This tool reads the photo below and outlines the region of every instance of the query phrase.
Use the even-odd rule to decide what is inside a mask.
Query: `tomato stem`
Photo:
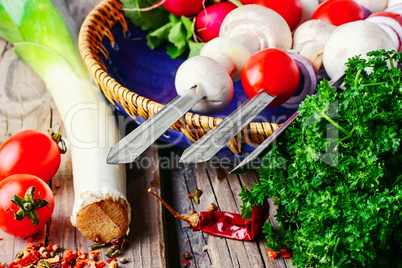
[[[40,199],[34,199],[35,192],[36,188],[31,185],[26,192],[24,198],[14,195],[11,200],[11,201],[20,209],[16,212],[10,208],[7,208],[7,210],[11,210],[14,215],[15,219],[20,221],[27,216],[35,226],[39,223],[39,218],[36,212],[37,209],[44,207],[51,208],[51,204],[47,201],[42,199],[39,194]]]
[[[57,144],[59,148],[61,154],[65,154],[67,151],[67,147],[63,139],[60,129],[56,132],[54,130],[50,129],[49,128],[49,133],[52,138]]]

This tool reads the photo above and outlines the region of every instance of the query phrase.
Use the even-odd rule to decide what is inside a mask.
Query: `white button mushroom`
[[[294,52],[304,56],[310,60],[313,64],[316,70],[320,69],[322,65],[322,55],[326,44],[331,34],[336,28],[336,26],[327,23],[320,20],[309,20],[300,25],[294,32],[293,41],[293,47],[292,49]]]
[[[186,60],[186,61],[181,64],[177,71],[175,79],[175,84],[178,95],[184,95],[188,89],[197,84],[197,94],[204,95],[206,96],[198,102],[192,109],[194,112],[208,114],[215,113],[220,111],[227,107],[233,96],[233,82],[225,68],[216,61],[210,58],[202,56],[196,56]]]
[[[324,49],[323,60],[324,67],[328,75],[332,78],[343,70],[348,59],[355,56],[360,55],[364,58],[366,58],[366,53],[371,51],[380,49],[391,50],[397,50],[389,35],[380,27],[374,23],[362,20],[363,21],[355,21],[338,26],[332,33]]]
[[[200,56],[210,57],[218,62],[223,66],[232,66],[233,64],[233,68],[230,72],[230,67],[226,67],[233,80],[236,81],[240,79],[241,71],[244,65],[247,60],[251,55],[248,49],[247,49],[237,40],[232,38],[224,37],[218,37],[213,39],[204,45],[200,52]]]
[[[387,6],[388,2],[388,0],[353,0],[362,6],[368,9],[372,13],[384,10]]]
[[[300,0],[302,8],[302,17],[299,24],[300,25],[305,22],[311,19],[312,15],[317,8],[319,4],[319,1],[317,0]]]
[[[292,44],[292,35],[289,27],[285,20],[276,12],[261,5],[251,4],[238,7],[227,14],[221,25],[219,36],[224,37],[230,37],[239,41],[253,54],[258,51],[267,48],[277,48],[285,51],[291,48]]]

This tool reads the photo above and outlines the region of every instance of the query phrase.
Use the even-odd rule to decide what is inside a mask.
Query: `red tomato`
[[[356,2],[352,0],[327,0],[319,5],[313,14],[311,19],[320,20],[333,25],[338,26],[350,22],[360,20],[364,20],[365,16],[363,8]]]
[[[262,5],[271,9],[275,11],[283,17],[286,21],[289,26],[289,28],[293,31],[299,23],[301,19],[302,15],[302,8],[300,0],[256,0],[252,3]]]
[[[55,175],[60,165],[61,159],[59,147],[55,141],[47,134],[34,130],[27,130],[18,133],[9,138],[0,148],[0,181],[9,176],[15,174],[29,174],[37,176],[47,182]]]
[[[208,42],[214,38],[219,36],[219,32],[222,22],[228,13],[238,7],[231,2],[219,2],[209,6],[205,9],[198,13],[197,17],[196,15],[195,27],[199,36],[203,42]]]
[[[300,73],[297,65],[293,59],[284,51],[274,48],[268,48],[254,53],[246,62],[242,70],[241,77],[241,81],[246,94],[251,98],[258,92],[261,90],[265,90],[270,96],[277,96],[275,100],[270,103],[269,107],[278,106],[290,98],[296,91],[298,87],[300,79]]]
[[[49,186],[42,180],[36,176],[25,174],[17,174],[8,177],[0,182],[0,228],[5,232],[21,238],[25,238],[39,232],[43,228],[50,218],[54,210],[54,199],[53,194]],[[13,211],[18,214],[24,212],[16,204],[12,202],[12,199],[20,201],[16,202],[22,204],[25,209],[30,206],[33,206],[29,214],[38,219],[37,224],[34,224],[32,220],[27,216],[28,213],[21,214],[21,219],[15,219]],[[34,202],[28,202],[29,198],[25,196],[28,194],[28,196],[33,196]],[[35,188],[33,192],[31,187]]]
[[[166,0],[164,4],[163,5],[165,9],[174,15],[179,16],[184,16],[188,17],[195,16],[198,12],[202,10],[204,0]]]

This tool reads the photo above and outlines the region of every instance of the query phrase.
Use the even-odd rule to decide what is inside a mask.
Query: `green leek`
[[[126,198],[126,177],[124,165],[106,165],[106,158],[110,149],[120,138],[113,114],[107,106],[104,98],[101,92],[94,83],[80,56],[77,45],[77,34],[71,24],[72,19],[58,2],[49,0],[0,0],[0,37],[13,44],[15,53],[31,67],[44,81],[62,117],[72,159],[74,191],[75,195],[71,221],[73,225],[77,227],[80,232],[90,239],[97,242],[108,242],[127,234],[130,220],[130,206]],[[109,211],[113,211],[113,215],[108,215]]]

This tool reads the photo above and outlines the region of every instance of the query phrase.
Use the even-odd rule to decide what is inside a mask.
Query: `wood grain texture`
[[[199,212],[208,210],[211,203],[215,203],[220,210],[238,213],[241,201],[238,195],[242,186],[249,187],[258,180],[258,175],[252,171],[239,175],[228,175],[229,169],[214,166],[210,163],[191,165],[180,165],[176,163],[180,156],[180,152],[173,149],[159,148],[157,142],[142,155],[140,161],[127,166],[127,185],[128,199],[132,208],[129,238],[130,243],[121,257],[126,257],[130,261],[122,267],[185,267],[182,262],[184,253],[188,253],[192,256],[189,267],[205,268],[214,267],[245,267],[290,267],[289,260],[273,259],[268,256],[268,250],[262,235],[250,243],[211,236],[199,231],[194,231],[184,222],[173,217],[161,204],[148,194],[147,189],[151,188],[167,200],[180,213],[188,215],[192,209]],[[35,129],[47,132],[52,112],[52,127],[62,126],[62,120],[44,83],[28,66],[13,53],[12,46],[0,39],[0,144],[17,132],[27,129]],[[72,167],[71,156],[68,151],[62,158],[60,169],[51,181],[52,189],[55,195],[55,211],[47,227],[32,238],[32,243],[42,242],[59,244],[63,250],[73,250],[88,251],[88,246],[94,244],[73,227],[70,222],[73,200]],[[0,263],[10,263],[16,254],[29,244],[26,241],[9,235],[0,230]],[[103,0],[56,0],[63,2],[73,17],[78,27],[92,8]],[[124,135],[133,129],[128,121],[118,114],[119,129]],[[203,193],[198,204],[188,198],[188,194],[192,194],[196,188],[201,189]],[[167,151],[171,162],[166,166],[162,166],[161,158]],[[104,254],[107,248],[101,250],[102,259],[105,260]],[[271,201],[271,213],[276,211]],[[270,221],[275,220],[271,214]]]

